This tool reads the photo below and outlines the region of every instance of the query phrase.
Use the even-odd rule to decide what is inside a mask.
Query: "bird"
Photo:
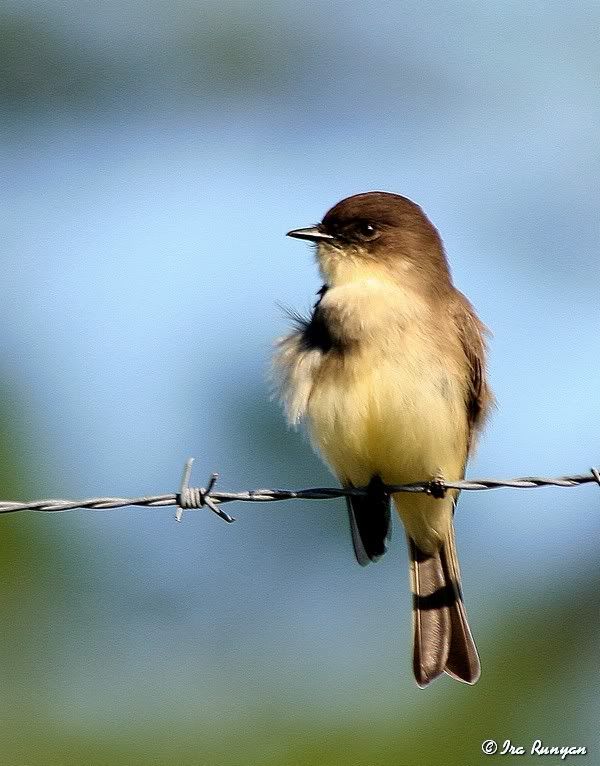
[[[470,685],[480,677],[480,661],[464,607],[453,519],[459,492],[453,489],[439,494],[387,492],[386,486],[438,479],[454,482],[463,479],[467,462],[494,401],[486,369],[488,331],[467,298],[454,286],[440,235],[421,208],[405,196],[376,190],[346,197],[331,208],[317,225],[291,230],[286,235],[312,243],[323,282],[310,315],[292,314],[292,329],[277,341],[273,363],[280,396],[290,425],[305,424],[313,446],[344,488],[367,487],[367,494],[346,497],[354,553],[361,566],[377,560],[386,552],[390,540],[393,504],[403,525],[408,543],[413,609],[413,673],[421,689],[443,673]]]

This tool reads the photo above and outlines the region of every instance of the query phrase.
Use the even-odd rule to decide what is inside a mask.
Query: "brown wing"
[[[390,496],[382,490],[383,485],[380,477],[373,477],[368,485],[369,493],[366,497],[350,497],[346,498],[353,544],[356,557],[361,566],[365,566],[372,561],[376,561],[386,552],[388,543],[391,537],[391,521]],[[341,482],[346,486],[353,486],[348,482]]]
[[[495,399],[487,382],[486,359],[487,346],[485,337],[490,333],[485,326],[478,318],[472,306],[465,296],[457,291],[453,307],[453,311],[463,350],[469,363],[470,373],[467,386],[465,403],[467,408],[470,430],[470,448],[477,433],[483,426]]]

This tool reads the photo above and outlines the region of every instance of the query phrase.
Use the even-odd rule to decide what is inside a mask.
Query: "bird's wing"
[[[457,326],[462,347],[469,364],[470,372],[466,393],[465,402],[467,409],[471,442],[484,423],[494,402],[494,398],[488,383],[486,367],[486,353],[487,349],[486,338],[489,332],[485,325],[478,318],[471,304],[462,294],[457,292],[457,297],[453,305],[453,314]]]

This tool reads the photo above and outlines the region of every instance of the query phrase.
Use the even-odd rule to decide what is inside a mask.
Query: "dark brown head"
[[[439,291],[451,285],[448,267],[439,235],[420,207],[407,198],[387,192],[369,192],[348,197],[331,208],[318,226],[288,232],[288,236],[309,240],[318,244],[318,259],[325,279],[331,284],[342,281],[346,282],[368,272],[383,270],[401,280],[417,280]]]

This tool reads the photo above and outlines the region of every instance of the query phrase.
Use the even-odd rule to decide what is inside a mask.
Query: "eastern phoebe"
[[[382,485],[416,482],[440,476],[452,482],[463,478],[470,449],[494,399],[486,381],[486,330],[468,300],[453,286],[441,239],[421,209],[406,197],[384,192],[370,192],[346,198],[333,207],[317,226],[289,231],[289,236],[314,242],[323,284],[310,318],[295,317],[295,330],[279,341],[275,361],[289,421],[294,424],[305,418],[314,446],[345,487],[369,486],[368,496],[347,498],[354,552],[361,566],[377,560],[386,550],[391,528],[390,503]],[[409,546],[413,599],[414,675],[422,688],[443,672],[472,685],[480,676],[480,665],[462,599],[453,521],[458,492],[450,491],[441,500],[426,494],[397,493],[391,497],[405,527]]]

